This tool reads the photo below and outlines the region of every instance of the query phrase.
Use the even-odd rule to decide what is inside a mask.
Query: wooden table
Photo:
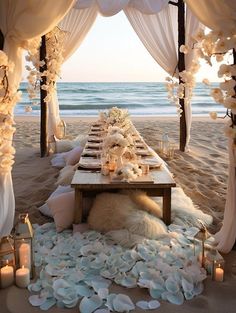
[[[111,191],[112,192],[123,189],[140,189],[145,191],[148,195],[153,196],[163,196],[163,220],[167,226],[171,221],[171,188],[177,186],[171,175],[169,171],[163,166],[160,168],[151,170],[149,174],[153,180],[153,182],[138,183],[126,182],[111,182],[110,176],[104,176],[99,171],[95,172],[83,170],[77,170],[70,185],[75,189],[75,214],[74,223],[80,223],[85,220],[85,216],[83,210],[83,197],[86,196],[96,195],[98,193]]]

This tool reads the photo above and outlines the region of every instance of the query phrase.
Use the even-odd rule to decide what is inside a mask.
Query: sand
[[[214,217],[214,221],[210,231],[215,232],[220,228],[223,216],[226,192],[228,160],[226,139],[223,132],[224,124],[222,120],[213,121],[208,118],[193,118],[191,141],[191,150],[188,154],[176,150],[174,159],[167,161],[169,168],[178,184],[200,209]],[[58,175],[58,170],[51,167],[50,162],[51,157],[40,158],[39,151],[39,123],[38,118],[28,117],[16,117],[16,125],[17,131],[14,137],[14,145],[17,151],[15,164],[13,170],[13,179],[16,202],[16,215],[22,212],[29,212],[32,223],[43,223],[51,220],[41,215],[36,208],[44,203],[52,191],[56,188],[54,184]],[[163,302],[158,312],[210,312],[215,313],[224,311],[228,313],[235,313],[236,301],[233,293],[236,286],[236,277],[231,273],[232,263],[236,263],[236,255],[234,251],[226,256],[226,280],[221,283],[212,282],[210,278],[206,280],[203,294],[179,307]],[[143,118],[134,118],[134,124],[149,145],[155,150],[162,133],[167,132],[171,141],[178,147],[179,124],[176,118]],[[27,300],[29,293],[25,290],[21,290],[16,287],[12,287],[0,292],[1,313],[16,313],[39,312],[40,310],[30,306]],[[86,134],[92,118],[66,118],[67,134],[70,138],[74,138],[79,134]],[[123,290],[121,292],[129,293],[133,300],[146,297],[146,290]],[[68,312],[68,310],[62,310],[54,308],[47,312]],[[78,312],[78,308],[69,310],[71,312]],[[14,301],[9,301],[14,298]]]

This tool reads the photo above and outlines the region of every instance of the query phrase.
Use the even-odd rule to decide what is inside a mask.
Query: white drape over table
[[[80,10],[72,8],[64,18],[60,22],[58,26],[61,30],[65,31],[66,33],[64,44],[63,54],[64,62],[77,50],[93,24],[97,16],[97,8],[94,6]],[[57,93],[56,90],[52,96],[52,100],[48,104],[48,134],[49,138],[53,135],[58,136],[58,126],[61,122],[59,111],[59,106]]]
[[[61,20],[73,4],[74,0],[56,0],[56,6],[54,1],[38,0],[24,1],[26,0],[4,0],[0,2],[0,28],[4,37],[4,50],[8,56],[9,60],[15,64],[14,72],[9,74],[9,87],[14,91],[16,91],[20,83],[22,72],[22,48],[27,40],[32,39],[48,32]],[[10,234],[13,224],[14,215],[15,209],[15,203],[13,190],[11,172],[6,173],[0,173],[0,237]],[[13,114],[13,112],[8,113]]]
[[[189,6],[193,12],[199,19],[203,23],[210,28],[217,31],[226,31],[231,32],[233,31],[236,35],[236,1],[228,0],[220,1],[222,0],[197,0],[199,1],[191,0],[186,0],[186,2]],[[235,242],[236,236],[236,148],[231,137],[228,142],[229,160],[229,174],[228,181],[227,196],[224,215],[223,225],[221,229],[215,236],[215,238],[218,244],[218,249],[223,252],[227,253],[231,250]],[[232,110],[233,113],[236,114],[236,110]]]

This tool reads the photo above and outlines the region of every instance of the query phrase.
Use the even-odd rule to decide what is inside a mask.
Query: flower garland
[[[14,122],[13,117],[13,109],[15,104],[19,101],[21,96],[21,92],[19,91],[12,90],[9,85],[8,77],[10,72],[14,71],[14,64],[8,60],[7,56],[4,52],[0,50],[0,174],[6,173],[10,171],[14,162],[14,158],[15,150],[12,146],[12,137],[16,129],[13,126]]]
[[[224,79],[219,85],[219,87],[211,89],[211,95],[215,101],[223,105],[226,109],[226,116],[230,118],[230,122],[226,125],[225,132],[226,136],[231,137],[234,141],[235,146],[236,144],[236,120],[235,116],[236,106],[236,64],[230,64],[228,59],[225,63],[221,64],[218,71],[218,77]],[[205,60],[208,64],[212,65],[211,58],[215,58],[218,63],[224,61],[224,56],[231,50],[236,48],[236,35],[232,34],[227,34],[221,31],[212,31],[205,35],[204,32],[198,33],[195,39],[197,40],[199,48],[199,56]],[[213,119],[217,118],[217,112],[211,112],[209,116]],[[203,82],[209,86],[209,81],[205,78]]]
[[[63,48],[66,32],[63,31],[56,27],[46,35],[46,50],[47,54],[46,59],[47,69],[40,74],[40,67],[44,66],[45,62],[39,60],[39,41],[35,42],[32,46],[28,47],[28,54],[25,59],[29,62],[32,62],[33,68],[27,65],[26,68],[29,72],[27,78],[29,86],[28,89],[29,98],[32,100],[37,98],[37,93],[40,89],[40,82],[42,77],[46,77],[46,83],[41,86],[41,90],[42,89],[47,91],[47,95],[44,100],[44,102],[49,103],[51,100],[56,88],[55,82],[60,75],[60,70],[63,59],[62,52],[63,54]],[[30,111],[28,106],[25,111]],[[38,103],[33,103],[34,105]]]
[[[200,65],[198,61],[194,59],[191,63],[189,70],[185,70],[181,72],[179,72],[179,77],[175,74],[171,77],[167,77],[166,79],[167,83],[166,84],[166,88],[168,92],[168,98],[172,103],[176,105],[177,109],[177,113],[181,116],[183,111],[179,103],[179,99],[184,99],[184,103],[185,105],[189,105],[193,94],[193,90],[196,84],[195,78],[195,74],[199,71]],[[189,53],[191,49],[188,45],[181,45],[179,49],[181,53],[187,54]],[[179,82],[179,78],[180,78],[182,82],[180,84]]]

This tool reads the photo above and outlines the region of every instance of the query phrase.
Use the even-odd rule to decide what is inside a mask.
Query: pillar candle
[[[19,258],[21,268],[23,266],[29,269],[31,269],[31,248],[29,243],[24,242],[20,245],[19,250]]]
[[[29,269],[24,267],[23,265],[22,268],[18,269],[16,272],[16,285],[21,288],[25,288],[29,285],[30,281],[30,273]]]
[[[3,267],[0,270],[1,287],[1,288],[5,288],[13,284],[14,280],[14,270],[12,266],[7,265]]]
[[[217,281],[222,282],[224,277],[224,270],[222,268],[218,267],[216,267],[215,270],[215,281]]]

